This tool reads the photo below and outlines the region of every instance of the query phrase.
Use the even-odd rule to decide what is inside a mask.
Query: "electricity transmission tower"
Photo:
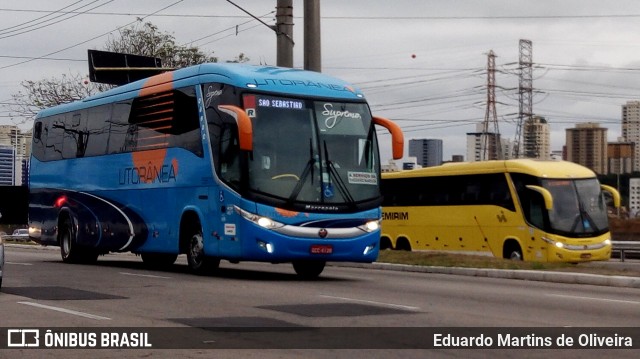
[[[520,154],[522,138],[522,128],[524,122],[531,123],[531,118],[533,114],[532,103],[533,83],[532,68],[532,41],[520,39],[519,44],[519,115],[517,124],[514,144],[513,149],[513,158],[519,158]]]
[[[481,160],[487,160],[502,159],[503,157],[497,119],[495,89],[496,85],[495,76],[495,54],[492,50],[488,53],[487,70],[487,103],[481,138],[481,145],[482,153]],[[490,123],[492,124],[493,133],[489,132]]]

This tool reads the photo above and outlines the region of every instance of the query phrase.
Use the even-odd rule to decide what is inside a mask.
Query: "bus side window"
[[[530,223],[534,226],[538,228],[544,228],[544,200],[541,194],[537,193],[531,193],[529,203],[529,209],[528,218]]]
[[[525,185],[533,184],[537,185],[538,183],[536,178],[530,176],[513,173],[510,175],[512,179],[518,195],[523,213],[527,222],[533,226],[543,229],[545,228],[546,219],[544,201],[542,195],[534,191],[527,189]]]
[[[235,187],[239,187],[240,183],[240,172],[239,149],[239,144],[237,130],[234,125],[224,124],[220,135],[219,150],[219,159],[220,165],[219,170],[219,175],[228,183]]]

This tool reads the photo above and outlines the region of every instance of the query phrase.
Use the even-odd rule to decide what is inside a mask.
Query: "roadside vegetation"
[[[476,268],[508,269],[515,270],[535,270],[558,271],[574,272],[607,275],[640,276],[640,265],[618,266],[607,262],[563,263],[532,262],[516,261],[497,258],[491,256],[464,254],[449,252],[427,251],[401,251],[385,250],[380,252],[378,262],[424,266],[449,267]]]

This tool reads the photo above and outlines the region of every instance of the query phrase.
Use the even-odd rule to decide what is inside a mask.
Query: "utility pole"
[[[276,13],[276,22],[275,29],[277,37],[277,66],[293,68],[293,48],[294,44],[293,37],[293,5],[292,7],[293,0],[277,0]]]
[[[319,72],[321,72],[321,53],[320,8],[320,0],[304,0],[304,69]]]

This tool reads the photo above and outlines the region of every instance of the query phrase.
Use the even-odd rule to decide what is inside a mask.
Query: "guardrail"
[[[3,240],[7,240],[17,242],[29,242],[30,240],[31,239],[27,236],[6,235],[5,235],[2,236]]]
[[[612,241],[612,251],[616,251],[620,252],[620,259],[623,263],[625,260],[625,252],[636,252],[640,253],[640,241]]]

